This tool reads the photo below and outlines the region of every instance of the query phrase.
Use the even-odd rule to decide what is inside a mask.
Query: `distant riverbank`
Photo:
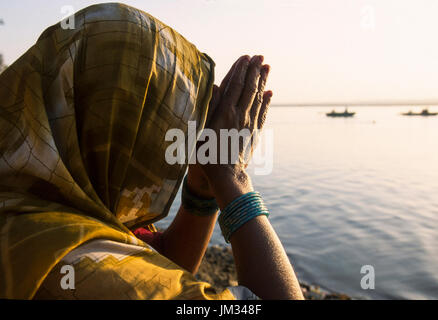
[[[219,290],[224,290],[226,287],[238,285],[237,276],[232,252],[230,247],[215,245],[208,248],[197,275],[198,279],[209,283]],[[351,299],[349,296],[342,294],[324,291],[317,286],[300,283],[304,295],[306,299],[317,300],[347,300]]]

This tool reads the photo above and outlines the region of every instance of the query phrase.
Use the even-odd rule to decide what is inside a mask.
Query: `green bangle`
[[[206,199],[200,198],[189,191],[187,184],[187,175],[184,179],[182,191],[181,196],[181,203],[184,208],[191,213],[197,216],[209,216],[215,214],[219,209],[219,208],[215,199]]]
[[[233,233],[247,222],[260,215],[265,215],[269,218],[269,212],[264,203],[259,193],[257,192],[249,192],[233,200],[221,213],[218,220],[223,235],[226,242],[229,243],[230,238]]]

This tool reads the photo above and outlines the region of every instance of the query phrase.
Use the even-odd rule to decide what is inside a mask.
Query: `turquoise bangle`
[[[263,215],[269,216],[269,212],[264,203],[259,193],[257,192],[249,192],[233,200],[221,213],[218,220],[222,233],[226,242],[229,243],[229,240],[232,234],[247,222],[258,216]]]
[[[187,175],[184,179],[182,191],[181,196],[181,203],[184,208],[191,213],[198,216],[209,216],[215,214],[219,209],[219,208],[215,199],[202,199],[197,196],[192,194],[189,190],[187,184]]]

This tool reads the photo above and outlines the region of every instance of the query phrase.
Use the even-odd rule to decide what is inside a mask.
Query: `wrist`
[[[205,173],[212,191],[220,208],[223,209],[231,202],[238,197],[254,190],[252,184],[250,177],[245,170],[241,168],[237,168],[225,165],[217,165],[206,168]]]
[[[208,199],[202,198],[195,194],[189,189],[188,184],[188,180],[187,175],[184,180],[181,195],[181,204],[184,209],[188,212],[196,216],[204,217],[213,215],[217,213],[219,208],[215,199],[213,198]]]
[[[219,224],[225,240],[228,244],[232,234],[233,234],[245,224],[251,220],[261,215],[269,216],[269,212],[264,203],[259,193],[253,191],[242,195],[236,198],[223,209],[219,217]]]
[[[213,199],[215,195],[211,192],[208,181],[203,174],[198,168],[194,168],[190,165],[187,176],[187,187],[190,192],[194,195],[200,198],[207,199]]]

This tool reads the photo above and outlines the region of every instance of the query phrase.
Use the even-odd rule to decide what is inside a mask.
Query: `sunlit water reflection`
[[[315,107],[308,108],[272,107],[270,113],[267,126],[274,130],[274,165],[272,173],[266,176],[253,176],[254,187],[261,192],[271,212],[270,220],[282,241],[300,279],[310,283],[318,284],[327,289],[367,298],[438,298],[438,169],[438,117],[404,117],[399,114],[410,109],[406,107],[358,107],[349,109],[358,112],[354,118],[329,118],[324,115],[331,109]],[[362,265],[372,265],[375,270],[375,290],[362,290],[360,284],[361,277],[360,270]],[[178,196],[168,217],[156,225],[164,227],[170,222],[180,202]],[[217,225],[211,243],[224,244]]]

